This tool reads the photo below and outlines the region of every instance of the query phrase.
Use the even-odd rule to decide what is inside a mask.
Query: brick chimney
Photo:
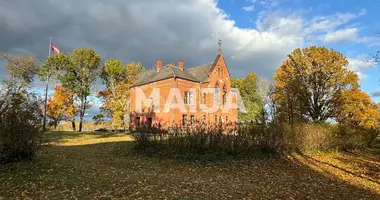
[[[178,65],[179,69],[183,71],[184,69],[184,62],[181,60],[179,60]]]
[[[156,68],[158,73],[162,68],[162,60],[160,59],[158,59],[156,63]]]
[[[174,65],[174,63],[170,63],[169,66],[173,67]]]

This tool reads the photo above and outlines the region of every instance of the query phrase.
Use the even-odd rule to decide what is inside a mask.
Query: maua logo
[[[196,113],[198,109],[198,105],[200,110],[206,113],[213,113],[219,111],[223,113],[228,113],[235,109],[239,109],[241,112],[246,110],[243,103],[238,89],[234,88],[229,91],[223,91],[222,94],[219,92],[218,88],[203,88],[199,91],[195,88],[190,88],[188,91],[182,92],[177,88],[171,88],[165,100],[160,93],[160,88],[153,88],[149,95],[140,88],[138,87],[133,89],[135,90],[134,95],[134,112],[139,113],[143,113],[144,108],[152,108],[152,111],[156,113],[165,113],[169,112],[174,109],[179,109],[183,113]],[[163,106],[160,106],[163,104],[160,102],[164,102]]]

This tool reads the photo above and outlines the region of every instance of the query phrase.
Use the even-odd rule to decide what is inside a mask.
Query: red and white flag
[[[59,54],[60,52],[58,48],[52,43],[50,45],[51,49],[55,54]]]

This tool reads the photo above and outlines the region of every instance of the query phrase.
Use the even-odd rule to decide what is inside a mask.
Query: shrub
[[[339,139],[335,133],[333,127],[333,125],[329,124],[297,124],[292,126],[290,125],[284,125],[284,144],[283,149],[289,151],[298,151],[302,152],[313,151],[325,151],[330,150],[337,149],[339,145],[338,141]]]
[[[348,149],[364,147],[371,147],[379,134],[379,131],[375,129],[366,129],[359,127],[350,126],[338,125],[335,131],[339,138],[340,146],[341,149]]]
[[[0,163],[11,162],[26,158],[29,159],[33,157],[36,151],[42,142],[41,138],[42,134],[41,114],[41,110],[35,97],[23,94],[13,93],[9,96],[8,96],[6,101],[3,101],[3,106],[0,113]]]
[[[212,125],[207,126],[197,121],[194,125],[188,125],[184,127],[173,126],[166,130],[157,125],[153,125],[152,127],[144,127],[138,128],[134,134],[135,139],[137,142],[137,148],[144,149],[152,147],[157,148],[166,148],[173,149],[179,152],[209,153],[216,152],[223,152],[233,154],[239,153],[260,152],[276,152],[280,149],[282,144],[280,132],[275,128],[268,126],[263,126],[256,124],[237,124],[233,123]]]
[[[266,125],[253,123],[243,124],[222,124],[207,126],[197,123],[193,126],[187,125],[185,128],[176,126],[172,127],[167,130],[163,129],[158,125],[154,125],[151,127],[140,127],[134,134],[138,149],[154,148],[159,149],[168,148],[178,152],[211,153],[217,153],[222,152],[230,154],[264,153],[285,152],[300,152],[321,151],[340,150],[350,148],[367,146],[373,143],[378,134],[378,131],[372,130],[367,130],[355,127],[347,127],[336,124],[324,123],[319,123],[307,124],[307,123],[291,125],[270,123]]]

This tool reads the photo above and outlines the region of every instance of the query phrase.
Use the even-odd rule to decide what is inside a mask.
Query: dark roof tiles
[[[146,84],[151,83],[158,81],[176,77],[176,78],[180,78],[192,81],[201,83],[202,82],[207,82],[209,77],[208,78],[209,74],[214,68],[221,55],[219,54],[218,54],[213,62],[194,67],[188,69],[184,69],[184,71],[180,70],[178,67],[174,66],[167,65],[162,68],[158,73],[154,70],[148,70],[141,74],[140,74],[138,83],[134,84],[132,87]]]

